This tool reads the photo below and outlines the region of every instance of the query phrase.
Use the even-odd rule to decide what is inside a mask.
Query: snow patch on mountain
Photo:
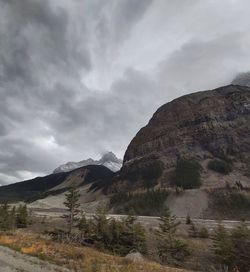
[[[122,160],[116,157],[116,155],[112,152],[107,152],[102,156],[100,160],[93,160],[92,158],[86,159],[88,160],[83,160],[79,162],[68,162],[56,168],[53,172],[53,173],[68,172],[81,167],[89,165],[102,165],[108,168],[112,171],[115,172],[119,171],[122,165]]]

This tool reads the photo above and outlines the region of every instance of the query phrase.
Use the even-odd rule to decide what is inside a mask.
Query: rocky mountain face
[[[122,160],[117,158],[115,154],[112,152],[107,152],[102,156],[100,160],[93,160],[92,158],[86,159],[88,160],[83,160],[79,162],[69,162],[58,167],[53,171],[53,173],[68,172],[81,167],[89,165],[102,165],[108,168],[112,171],[115,172],[119,171],[122,165]]]
[[[230,85],[217,89],[189,94],[174,100],[162,106],[157,110],[148,124],[139,131],[129,145],[125,154],[123,165],[120,176],[124,179],[130,179],[138,169],[147,169],[147,167],[161,165],[163,171],[157,180],[162,183],[167,183],[170,172],[176,165],[178,159],[182,158],[195,160],[201,163],[205,163],[208,159],[218,158],[223,155],[229,157],[241,166],[242,169],[248,167],[250,156],[250,88],[236,85]],[[210,178],[209,174],[206,170],[206,180]]]

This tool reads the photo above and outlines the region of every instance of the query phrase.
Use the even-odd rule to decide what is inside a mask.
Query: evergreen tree
[[[99,242],[99,246],[105,247],[109,248],[111,239],[111,235],[109,227],[109,221],[107,217],[107,207],[105,206],[98,206],[96,210],[96,214],[95,214],[93,219],[94,223],[94,228],[95,230],[94,237],[95,235],[94,239]]]
[[[250,231],[246,225],[246,224],[242,223],[240,226],[232,230],[231,234],[232,242],[234,246],[233,251],[233,266],[238,268],[239,270],[240,271],[245,272],[249,272],[250,266]]]
[[[82,214],[81,218],[80,219],[78,224],[78,228],[81,232],[86,238],[90,238],[92,236],[93,232],[93,220],[89,219],[86,218],[85,214]]]
[[[72,231],[72,229],[75,223],[77,223],[78,219],[77,217],[79,213],[79,209],[80,205],[79,202],[80,194],[76,187],[74,187],[74,186],[70,188],[68,192],[65,193],[65,197],[66,199],[64,203],[64,204],[67,209],[67,214],[66,214],[62,217],[66,218],[68,225],[69,233],[73,232]]]
[[[4,203],[4,204],[0,206],[0,229],[6,231],[4,230],[8,230],[10,229],[9,222],[9,205],[6,203]]]
[[[231,269],[237,269],[242,272],[248,272],[250,267],[250,231],[244,223],[239,226],[231,231],[227,231],[223,226],[219,225],[213,237],[213,244],[215,255],[217,256],[218,260],[221,264],[226,265]]]
[[[17,209],[16,216],[16,224],[17,228],[26,228],[28,224],[28,211],[27,206],[26,204],[22,205],[20,204]]]
[[[10,213],[10,226],[13,231],[17,226],[16,219],[16,208],[14,205]]]
[[[158,254],[162,262],[162,263],[169,264],[175,264],[177,265],[182,261],[190,254],[188,248],[186,244],[180,240],[179,241],[176,237],[176,232],[177,228],[180,223],[181,222],[176,222],[176,217],[172,215],[169,209],[166,209],[160,219],[159,229],[156,232],[156,236],[158,243],[157,247],[158,249]]]

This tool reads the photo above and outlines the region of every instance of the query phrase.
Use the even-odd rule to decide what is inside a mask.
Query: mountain
[[[91,165],[81,167],[68,172],[55,173],[48,176],[0,187],[0,201],[10,200],[15,201],[23,200],[28,201],[36,200],[29,205],[32,208],[62,208],[65,197],[64,193],[73,183],[79,188],[81,195],[80,201],[82,209],[87,212],[95,212],[96,207],[100,205],[107,205],[113,213],[128,213],[132,211],[138,215],[159,215],[166,205],[178,217],[206,218],[219,219],[249,219],[250,213],[250,86],[228,85],[217,89],[194,93],[183,96],[161,106],[155,113],[147,125],[139,130],[130,143],[125,153],[122,168],[116,174],[103,165],[111,162],[116,163],[117,159],[113,153],[107,153],[93,166],[93,160],[87,160]]]
[[[0,186],[0,202],[9,201],[30,201],[38,199],[43,198],[50,195],[56,195],[62,193],[68,189],[73,185],[79,187],[83,187],[87,185],[90,190],[96,190],[101,188],[105,188],[112,180],[115,173],[106,167],[102,165],[89,165],[73,170],[69,172],[64,172],[51,174],[43,177],[38,177],[33,179],[4,186]]]
[[[237,85],[246,86],[250,87],[250,72],[244,72],[246,73],[241,73],[236,76],[232,82],[233,85]]]
[[[89,165],[102,165],[108,168],[112,171],[115,172],[119,171],[122,165],[122,160],[117,158],[115,154],[111,152],[107,152],[102,156],[100,160],[93,160],[92,158],[86,159],[88,160],[83,160],[79,162],[69,162],[60,166],[56,168],[53,172],[54,173],[66,172],[71,171],[78,168]]]
[[[249,178],[245,174],[249,168],[250,154],[250,88],[245,86],[231,85],[215,89],[191,94],[176,99],[160,107],[155,113],[147,125],[138,132],[129,145],[126,151],[124,158],[123,166],[120,173],[120,179],[132,189],[134,186],[139,187],[151,180],[154,180],[154,185],[159,184],[164,187],[170,186],[172,174],[177,165],[177,162],[183,159],[198,162],[202,168],[201,174],[202,186],[212,187],[225,186],[226,182],[233,183],[239,180],[246,186],[250,186]],[[221,164],[227,160],[234,161],[232,174],[227,175],[219,175],[208,168],[208,163],[213,159],[219,159]]]

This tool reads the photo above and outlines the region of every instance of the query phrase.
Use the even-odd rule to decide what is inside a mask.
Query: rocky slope
[[[53,171],[53,173],[68,172],[81,167],[89,165],[102,165],[108,168],[112,171],[115,172],[119,171],[122,165],[122,160],[117,158],[115,154],[112,152],[107,152],[102,156],[100,160],[93,160],[92,158],[86,159],[88,160],[83,160],[79,162],[69,162],[58,167]]]
[[[65,172],[53,174],[46,176],[20,182],[0,187],[0,203],[6,201],[10,202],[21,201],[29,201],[38,199],[43,198],[47,196],[60,194],[65,192],[69,188],[73,185],[80,187],[87,186],[89,191],[96,191],[105,188],[112,180],[115,173],[104,166],[100,165],[89,165],[73,170],[70,172]]]
[[[230,85],[217,89],[189,94],[174,100],[160,107],[146,126],[141,129],[130,143],[125,154],[123,165],[120,176],[124,179],[131,179],[132,174],[145,166],[153,163],[154,166],[160,163],[163,168],[163,172],[158,179],[159,182],[168,184],[169,174],[176,165],[177,160],[181,158],[199,161],[203,167],[203,172],[202,174],[203,182],[215,186],[220,176],[217,176],[206,168],[209,160],[223,156],[231,157],[229,158],[234,161],[234,171],[224,179],[234,181],[238,179],[243,180],[245,185],[249,185],[249,178],[244,175],[248,166],[250,157],[250,88],[236,85]]]

